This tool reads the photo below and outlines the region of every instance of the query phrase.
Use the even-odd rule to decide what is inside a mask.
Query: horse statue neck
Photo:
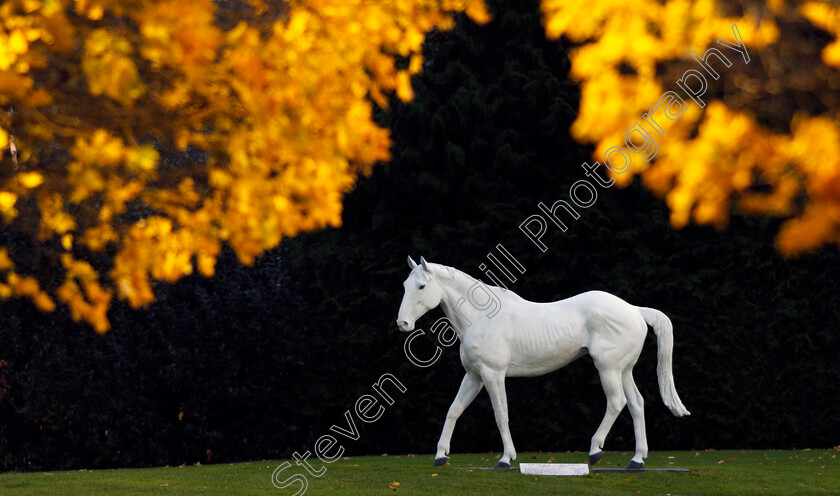
[[[488,294],[487,298],[494,298],[498,299],[497,288],[488,286],[462,271],[446,266],[438,264],[429,264],[433,274],[437,281],[442,291],[440,306],[458,335],[459,339],[463,338],[463,333],[468,331],[472,324],[482,317],[482,312],[469,302],[470,292],[477,284],[489,291],[494,293],[492,296]]]

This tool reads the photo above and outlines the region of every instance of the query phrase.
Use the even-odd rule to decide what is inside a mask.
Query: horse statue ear
[[[424,257],[421,256],[421,264],[424,270],[430,273],[431,273],[431,271],[427,264],[427,263],[424,258]]]
[[[417,265],[410,256],[408,256],[407,261],[409,266],[412,270],[417,267]]]

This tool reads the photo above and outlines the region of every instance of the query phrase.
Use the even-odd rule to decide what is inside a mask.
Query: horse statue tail
[[[660,392],[664,403],[676,417],[691,415],[681,401],[676,390],[672,370],[673,330],[671,320],[662,312],[652,308],[636,307],[645,321],[652,327],[657,337],[658,345],[658,356],[657,373]]]

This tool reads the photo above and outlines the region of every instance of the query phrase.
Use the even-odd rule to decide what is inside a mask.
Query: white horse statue
[[[536,303],[525,300],[509,290],[483,284],[470,276],[450,267],[426,262],[422,257],[420,266],[409,257],[410,274],[404,283],[405,291],[396,322],[402,331],[413,331],[416,320],[439,304],[461,341],[460,358],[466,372],[458,392],[448,412],[437,447],[434,466],[447,464],[451,437],[458,418],[485,385],[488,391],[505,451],[495,468],[508,468],[517,455],[509,432],[505,377],[538,376],[558,369],[588,353],[598,370],[607,401],[606,414],[590,442],[589,461],[592,465],[602,458],[605,438],[623,407],[628,405],[632,417],[636,442],[635,455],[627,466],[631,469],[642,469],[648,452],[645,428],[643,399],[634,382],[632,371],[642,349],[649,324],[658,338],[658,382],[663,401],[676,417],[690,415],[676,392],[672,371],[673,334],[670,319],[659,310],[631,305],[617,297],[601,291],[592,291],[550,303]],[[485,287],[485,302],[475,303],[475,287]],[[490,309],[488,291],[492,291],[499,303]]]

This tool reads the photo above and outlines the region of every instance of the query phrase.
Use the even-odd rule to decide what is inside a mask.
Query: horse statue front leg
[[[456,423],[458,419],[465,409],[469,406],[479,393],[482,387],[481,379],[478,375],[467,372],[464,377],[459,390],[454,400],[449,409],[437,448],[437,452],[435,456],[434,466],[441,466],[447,463],[448,459],[446,455],[449,453],[451,437]]]
[[[505,387],[505,378],[506,374],[504,370],[499,371],[486,368],[482,370],[482,376],[493,406],[496,422],[501,435],[504,449],[503,455],[497,464],[494,468],[505,469],[510,467],[510,462],[516,459],[516,453],[509,430],[508,419],[508,411]]]

